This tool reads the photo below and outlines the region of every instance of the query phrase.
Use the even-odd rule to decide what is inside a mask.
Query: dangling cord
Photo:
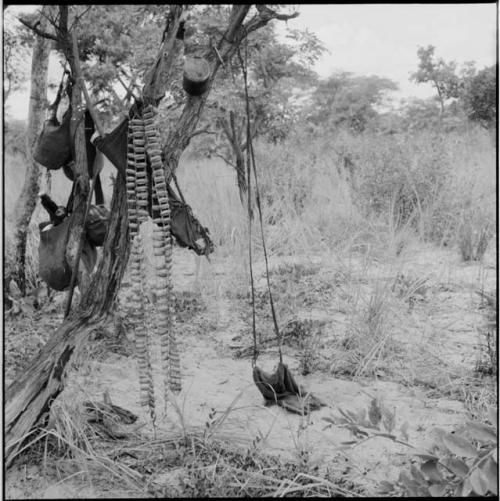
[[[259,352],[258,351],[256,328],[255,296],[252,259],[252,234],[251,230],[252,222],[251,194],[250,171],[250,163],[247,161],[247,175],[249,180],[247,184],[248,193],[247,194],[248,223],[248,248],[249,262],[250,278],[251,290],[252,312],[252,323],[253,345],[253,352],[252,367],[255,367]]]
[[[247,176],[248,180],[247,185],[247,203],[248,225],[248,249],[249,263],[250,279],[251,291],[252,313],[252,323],[253,345],[253,350],[252,367],[255,368],[259,352],[257,343],[256,322],[255,299],[254,280],[253,276],[252,255],[252,218],[251,195],[251,182],[250,173],[251,175],[249,157],[247,157]],[[248,128],[247,130],[247,136],[248,134]]]
[[[256,200],[256,204],[258,209],[261,234],[266,270],[266,276],[269,296],[272,315],[275,333],[277,339],[280,363],[283,363],[282,349],[281,347],[282,341],[278,326],[271,289],[269,275],[268,259],[264,236],[262,212],[258,184],[253,147],[250,128],[250,114],[249,99],[247,77],[247,67],[243,60],[240,50],[238,48],[238,56],[242,70],[244,81],[247,122],[247,166],[248,186],[250,187],[250,158],[253,169],[255,182]],[[248,41],[246,41],[245,48],[245,58],[248,62]]]

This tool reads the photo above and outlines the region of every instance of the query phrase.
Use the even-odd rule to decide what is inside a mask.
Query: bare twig
[[[214,152],[213,155],[220,158],[227,164],[236,169],[236,165],[228,158],[221,154],[217,152]]]
[[[73,22],[70,27],[70,30],[72,30],[79,22],[82,17],[89,11],[92,6],[93,5],[89,5],[80,15],[75,16],[75,18]]]
[[[124,99],[125,103],[130,97],[135,97],[133,98],[137,100],[137,98],[133,92],[133,89],[136,88],[140,89],[140,87],[135,83],[136,77],[137,79],[137,74],[134,75],[131,79],[131,81],[129,85],[126,84],[120,76],[118,73],[117,78],[118,80],[124,88],[126,90],[126,94]],[[120,71],[128,78],[131,78],[123,71],[120,67]]]
[[[199,129],[195,131],[190,134],[190,139],[198,135],[203,134],[216,134],[216,132],[209,129],[209,126],[206,127],[201,129]]]
[[[58,19],[59,15],[58,13],[53,17],[55,18],[50,17],[47,13],[45,13],[43,9],[40,11],[40,15],[44,17],[57,31],[58,27]]]

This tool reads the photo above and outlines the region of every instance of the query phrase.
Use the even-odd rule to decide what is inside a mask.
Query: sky
[[[418,65],[417,50],[419,46],[435,45],[435,56],[461,63],[474,60],[478,70],[496,63],[496,25],[497,7],[495,3],[472,3],[466,4],[299,4],[294,6],[300,13],[299,17],[288,21],[289,28],[307,28],[320,38],[329,51],[316,65],[315,69],[321,77],[327,77],[335,71],[348,71],[358,75],[375,75],[392,79],[399,85],[400,90],[392,94],[392,99],[396,102],[403,98],[417,97],[424,98],[434,95],[432,87],[427,84],[416,84],[409,82],[410,73],[416,70]],[[23,91],[12,95],[7,105],[9,115],[22,119],[27,118],[29,84]],[[60,66],[54,61],[50,61],[49,74],[55,83],[60,77]],[[17,11],[33,11],[33,6],[17,6]],[[285,24],[278,22],[278,31],[284,34]]]

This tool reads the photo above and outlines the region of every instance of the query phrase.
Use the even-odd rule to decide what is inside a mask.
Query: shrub
[[[490,407],[488,415],[489,424],[476,421],[467,421],[464,426],[451,434],[439,428],[434,429],[437,439],[430,450],[421,450],[408,442],[408,433],[409,423],[405,422],[397,429],[396,424],[396,409],[390,411],[380,399],[373,398],[368,411],[365,409],[355,412],[338,408],[340,416],[331,415],[322,419],[327,422],[347,429],[351,432],[352,440],[340,444],[344,448],[354,447],[360,443],[375,438],[384,438],[408,447],[420,463],[411,465],[409,472],[401,471],[397,482],[380,481],[379,495],[423,497],[494,495],[498,495],[497,424],[498,416],[495,407]]]
[[[489,242],[493,235],[493,223],[484,210],[478,207],[466,209],[462,215],[457,232],[458,244],[463,261],[481,261],[487,249]]]
[[[435,429],[439,437],[432,454],[418,454],[421,463],[417,466],[412,464],[409,474],[401,471],[398,483],[405,495],[414,496],[439,496],[450,495],[455,497],[497,495],[498,491],[497,432],[495,428],[497,421],[496,411],[492,409],[490,415],[491,425],[469,420],[459,432],[448,433],[440,429]]]

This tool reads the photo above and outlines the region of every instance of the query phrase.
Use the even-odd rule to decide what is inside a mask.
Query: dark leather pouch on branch
[[[126,118],[108,134],[103,137],[97,137],[94,141],[95,146],[108,158],[123,176],[125,176],[127,161],[127,146],[128,124],[128,119]]]
[[[213,244],[209,236],[208,229],[202,226],[192,212],[191,208],[187,205],[169,196],[169,200],[171,221],[171,233],[175,238],[179,246],[188,248],[194,251],[199,255],[210,254],[213,250]],[[203,248],[196,242],[202,238],[204,242]]]
[[[40,233],[39,254],[39,275],[51,288],[60,291],[64,290],[70,285],[71,275],[71,269],[67,262],[65,254],[67,245],[71,221],[72,217],[68,217],[61,223],[48,229],[41,229]]]
[[[123,120],[109,133],[102,137],[98,137],[94,140],[94,144],[113,164],[121,174],[125,177],[127,165],[128,133],[129,118],[133,117],[140,113],[143,106],[141,102],[136,101],[129,111],[129,116]]]
[[[97,206],[91,204],[89,210],[85,227],[87,240],[94,246],[99,247],[103,245],[108,227],[110,215],[110,211],[105,206],[101,205]]]
[[[72,272],[71,267],[66,258],[66,250],[73,217],[69,216],[63,222],[58,225],[47,228],[46,222],[39,225],[40,231],[39,256],[39,276],[53,289],[60,291],[66,290],[70,286]],[[94,246],[85,238],[82,249],[81,261],[89,273],[95,265],[97,258],[97,254]]]
[[[60,124],[56,119],[50,119],[45,122],[41,133],[38,139],[34,152],[34,159],[39,163],[48,169],[55,171],[71,161],[70,131],[71,109],[67,109]]]

